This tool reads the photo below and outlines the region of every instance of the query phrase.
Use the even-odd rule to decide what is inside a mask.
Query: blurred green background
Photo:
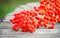
[[[0,0],[0,19],[7,15],[8,13],[12,11],[19,6],[30,2],[39,2],[39,0]]]

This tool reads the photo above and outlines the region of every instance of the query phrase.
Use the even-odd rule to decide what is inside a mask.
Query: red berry
[[[54,29],[54,25],[50,25],[52,26],[48,26],[49,29]]]
[[[23,26],[22,28],[22,32],[28,32],[28,26]]]
[[[57,22],[60,22],[60,18],[56,19],[59,21]]]
[[[14,31],[18,31],[19,30],[18,27],[14,26],[12,26],[12,28]]]
[[[31,32],[31,33],[35,31],[35,28],[29,28],[29,32]]]

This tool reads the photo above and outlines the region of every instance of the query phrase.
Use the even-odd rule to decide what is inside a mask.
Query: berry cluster
[[[14,18],[9,21],[12,22],[13,26],[12,27],[13,30],[18,31],[20,29],[22,29],[23,32],[29,32],[27,31],[32,32],[33,32],[37,29],[35,28],[45,27],[43,28],[53,29],[56,22],[60,22],[60,12],[59,14],[60,10],[59,7],[60,9],[60,1],[58,0],[41,0],[40,2],[40,6],[36,7],[35,5],[34,8],[35,9],[29,10],[25,10],[18,12],[20,13],[14,14]]]

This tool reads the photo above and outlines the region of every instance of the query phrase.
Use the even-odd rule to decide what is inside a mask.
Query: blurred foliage
[[[19,6],[23,4],[25,4],[31,2],[39,2],[39,0],[0,0],[0,18],[4,17],[6,15],[10,12],[12,11]]]

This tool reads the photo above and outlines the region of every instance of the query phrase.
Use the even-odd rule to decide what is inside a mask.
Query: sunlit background
[[[0,20],[2,18],[12,11],[19,6],[30,2],[39,2],[41,0],[0,0]]]

